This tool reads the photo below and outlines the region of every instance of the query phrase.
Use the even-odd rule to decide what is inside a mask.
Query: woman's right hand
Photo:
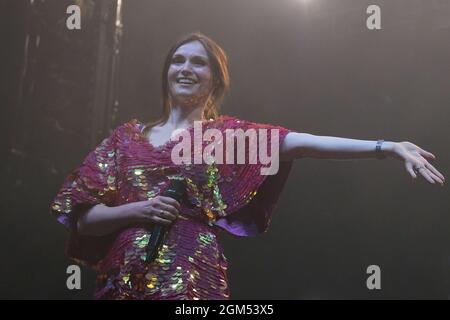
[[[180,206],[179,202],[174,199],[167,197],[161,196],[157,196],[149,200],[141,201],[128,204],[131,206],[130,210],[131,218],[135,221],[139,223],[153,223],[165,225],[170,225],[178,218],[179,214]]]

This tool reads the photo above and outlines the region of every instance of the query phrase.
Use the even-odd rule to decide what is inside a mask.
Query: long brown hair
[[[208,55],[212,73],[213,83],[213,87],[209,96],[205,103],[203,111],[203,118],[208,119],[217,119],[219,115],[219,110],[222,104],[224,98],[229,89],[230,85],[228,66],[228,59],[225,52],[214,40],[199,32],[194,32],[183,37],[171,47],[165,59],[162,72],[162,86],[163,108],[163,114],[158,120],[151,122],[145,125],[143,132],[147,134],[149,129],[156,125],[166,123],[169,117],[171,110],[171,105],[169,97],[168,70],[170,66],[172,58],[176,50],[181,46],[189,42],[198,41],[203,45]]]

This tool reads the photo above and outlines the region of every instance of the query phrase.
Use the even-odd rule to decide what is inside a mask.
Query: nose
[[[190,65],[189,61],[186,61],[183,65],[181,69],[181,73],[183,76],[190,75],[193,73]]]

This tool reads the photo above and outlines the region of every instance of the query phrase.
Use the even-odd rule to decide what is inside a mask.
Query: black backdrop
[[[182,35],[198,29],[222,44],[229,56],[232,87],[223,109],[224,113],[250,120],[282,125],[301,132],[361,139],[409,140],[437,155],[436,165],[446,177],[449,165],[450,81],[450,4],[446,1],[255,0],[199,1],[128,0],[123,2],[123,32],[113,95],[118,99],[113,118],[107,113],[102,120],[109,129],[132,118],[146,121],[158,115],[161,109],[160,85],[162,61],[170,45]],[[221,237],[230,263],[229,275],[232,298],[279,299],[342,298],[447,298],[449,292],[450,258],[450,204],[448,187],[433,186],[422,180],[412,181],[399,161],[391,160],[335,161],[304,159],[296,162],[267,234],[254,238]],[[68,31],[65,27],[65,9],[72,1],[37,1],[31,8],[28,0],[1,2],[2,28],[6,40],[2,44],[2,129],[1,146],[3,151],[1,206],[1,261],[0,298],[91,298],[94,273],[83,268],[82,291],[68,291],[65,286],[66,268],[71,263],[63,254],[65,231],[49,215],[48,205],[64,178],[106,134],[92,120],[98,103],[99,65],[103,58],[100,50],[102,23],[113,20],[110,15],[102,18],[99,2],[86,1],[91,12],[80,31]],[[379,4],[382,10],[382,30],[370,31],[365,27],[366,9],[369,4]],[[370,292],[366,287],[366,267],[372,264],[380,265],[382,274],[382,290]],[[35,44],[24,51],[26,41]]]

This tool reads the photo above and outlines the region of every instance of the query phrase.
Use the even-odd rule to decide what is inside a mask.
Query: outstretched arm
[[[293,132],[288,134],[284,140],[280,150],[281,160],[291,160],[301,158],[311,158],[341,160],[362,159],[377,158],[377,154],[375,148],[377,141],[369,140],[361,140],[327,136],[318,136],[306,133],[297,133]],[[437,169],[428,162],[436,159],[433,154],[409,142],[399,142],[385,141],[381,147],[381,153],[387,157],[390,157],[404,162],[406,170],[413,178],[417,178],[416,173],[420,173],[427,181],[433,184],[437,182],[443,185],[445,178]]]

